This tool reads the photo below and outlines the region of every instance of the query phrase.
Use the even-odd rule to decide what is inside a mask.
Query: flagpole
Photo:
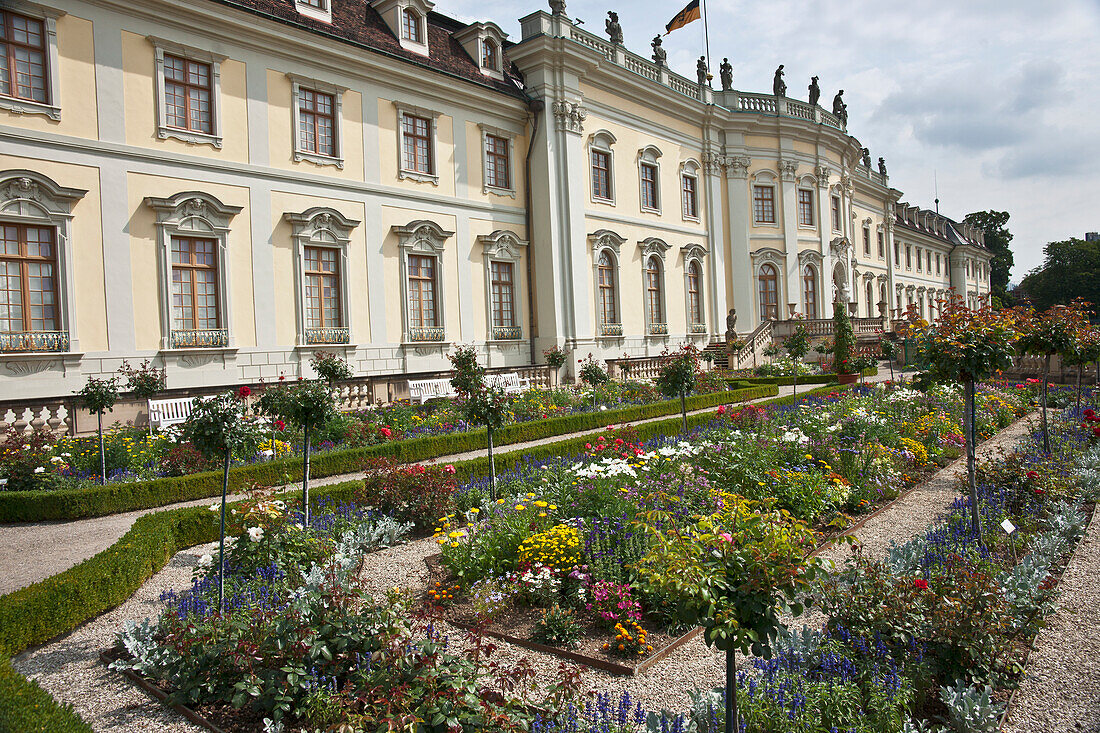
[[[705,50],[708,73],[711,68],[711,60],[709,46],[709,29],[707,19],[706,4],[706,0],[701,0],[704,32]]]

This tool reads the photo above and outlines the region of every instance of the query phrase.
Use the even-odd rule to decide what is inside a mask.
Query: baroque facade
[[[465,24],[437,14],[430,0],[46,0],[10,0],[0,7],[6,63],[0,82],[0,380],[5,400],[70,395],[88,376],[113,373],[123,361],[149,358],[166,367],[169,389],[195,389],[309,373],[308,359],[318,348],[338,351],[361,376],[425,374],[448,368],[445,356],[457,343],[474,343],[489,366],[517,368],[537,363],[550,345],[604,358],[654,355],[687,339],[702,345],[725,337],[727,310],[736,307],[742,334],[769,319],[829,317],[834,300],[849,301],[856,316],[887,320],[912,303],[928,315],[950,287],[976,302],[988,296],[989,258],[979,231],[903,202],[885,174],[861,163],[862,148],[840,117],[790,97],[712,89],[579,28],[559,4],[524,17],[516,43],[491,22]]]

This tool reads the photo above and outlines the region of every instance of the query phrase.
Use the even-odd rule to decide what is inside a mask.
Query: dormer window
[[[482,44],[482,62],[481,64],[483,69],[495,71],[499,70],[499,57],[497,45],[494,41],[486,39]]]
[[[299,14],[305,17],[327,23],[332,23],[331,12],[331,0],[294,0],[295,7]]]
[[[420,16],[416,11],[410,8],[405,8],[402,12],[402,38],[411,42],[419,44],[424,43]]]

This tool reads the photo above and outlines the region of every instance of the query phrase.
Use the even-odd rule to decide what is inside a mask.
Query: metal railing
[[[171,348],[218,348],[228,346],[228,329],[206,329],[204,330],[172,330],[170,337]]]
[[[619,337],[623,335],[623,328],[621,323],[601,323],[599,326],[599,335],[605,337]]]
[[[408,338],[409,342],[440,342],[445,340],[445,330],[441,327],[429,327],[427,328],[415,328],[409,329]]]
[[[18,332],[0,333],[0,352],[69,352],[70,344],[68,331],[32,331],[30,332]]]
[[[324,327],[322,328],[307,328],[305,332],[305,340],[307,344],[350,344],[350,336],[349,329],[345,327]]]
[[[497,326],[493,326],[491,335],[493,340],[518,340],[522,339],[522,329],[518,326],[509,326],[505,327]]]

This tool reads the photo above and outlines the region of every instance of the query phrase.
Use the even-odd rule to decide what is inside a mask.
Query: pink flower
[[[732,544],[733,540],[732,535],[726,532],[723,532],[718,535],[721,540],[727,543]]]
[[[455,474],[456,470],[454,466],[448,463],[443,469],[444,473],[451,475]]]

